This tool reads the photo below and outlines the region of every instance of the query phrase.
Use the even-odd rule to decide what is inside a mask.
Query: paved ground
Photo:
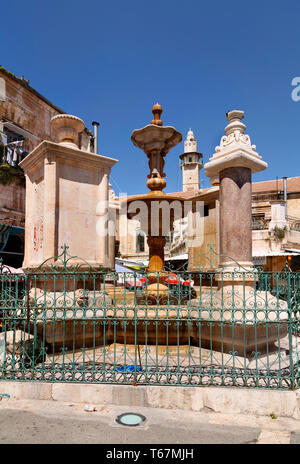
[[[291,444],[300,444],[300,432],[292,432],[291,437]]]
[[[295,420],[284,418],[273,419],[264,417],[221,414],[205,411],[197,412],[135,407],[136,408],[94,405],[98,411],[92,412],[84,411],[84,404],[77,404],[38,400],[16,400],[3,398],[0,402],[0,444],[33,443],[45,443],[49,444],[58,443],[123,444],[137,444],[141,443],[150,444],[240,444],[251,443],[255,444],[272,443],[282,444],[293,443],[300,444],[300,422]],[[147,418],[144,424],[138,427],[127,427],[117,424],[115,420],[119,414],[130,411],[142,413]]]

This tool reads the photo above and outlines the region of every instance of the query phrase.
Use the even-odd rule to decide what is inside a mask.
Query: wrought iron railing
[[[297,218],[289,216],[287,218],[290,229],[291,230],[300,231],[300,218]]]
[[[271,219],[269,218],[266,219],[264,216],[259,216],[259,215],[257,216],[252,216],[252,230],[265,230],[269,228],[269,224]]]
[[[269,228],[269,224],[271,220],[271,218],[265,218],[264,216],[258,215],[256,216],[252,216],[252,230],[266,230]],[[291,216],[287,216],[287,221],[289,225],[290,230],[300,231],[300,218],[293,217]]]
[[[210,385],[290,389],[299,387],[300,377],[299,353],[300,274],[285,270],[281,273],[267,273],[259,270],[247,271],[238,266],[232,271],[166,272],[154,275],[130,272],[122,273],[95,271],[84,262],[80,264],[67,256],[65,249],[62,259],[25,274],[0,273],[0,378],[4,380],[58,382],[83,382],[100,383],[191,386]]]

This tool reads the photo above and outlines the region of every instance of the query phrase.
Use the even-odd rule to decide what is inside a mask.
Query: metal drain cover
[[[139,425],[146,420],[146,417],[140,414],[134,413],[123,413],[116,418],[116,422],[117,422],[122,425],[129,426],[137,426]]]

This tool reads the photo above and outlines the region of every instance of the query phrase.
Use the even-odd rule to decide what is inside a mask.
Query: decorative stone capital
[[[241,121],[244,117],[244,111],[238,110],[234,110],[227,113],[226,112],[226,117],[229,122],[225,129],[227,136],[236,131],[240,132],[240,133],[244,134],[246,127]]]
[[[84,122],[79,118],[75,116],[66,114],[60,114],[51,118],[51,127],[55,130],[58,141],[59,144],[73,148],[78,148],[78,137],[79,133],[83,131],[85,127]]]
[[[216,146],[215,151],[209,162],[205,164],[205,172],[208,177],[218,176],[221,171],[227,168],[234,167],[245,167],[251,169],[252,173],[266,169],[268,166],[266,162],[262,161],[262,157],[256,152],[256,146],[251,144],[251,141],[249,135],[245,134],[246,126],[241,121],[244,117],[244,112],[239,110],[235,110],[227,113],[226,116],[229,122],[225,129],[226,135],[222,136],[219,146]]]

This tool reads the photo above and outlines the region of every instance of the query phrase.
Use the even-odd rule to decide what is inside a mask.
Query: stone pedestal
[[[280,200],[274,200],[270,202],[271,204],[271,220],[269,224],[269,231],[273,231],[274,229],[289,230],[289,225],[286,217],[286,213],[285,208],[286,206],[284,201]]]
[[[83,130],[84,126],[77,118],[61,114],[58,118],[54,118],[55,126],[64,125],[58,132],[62,141],[58,143],[44,141],[29,154],[20,164],[25,173],[26,181],[26,198],[25,251],[23,268],[33,270],[47,260],[47,266],[54,264],[60,265],[56,258],[61,254],[62,246],[66,244],[70,255],[78,257],[70,261],[70,265],[80,264],[84,268],[83,260],[95,268],[107,267],[109,265],[108,236],[106,225],[108,213],[108,179],[111,168],[118,160],[79,150],[76,144],[76,130]],[[76,121],[75,130],[68,129],[69,122]]]
[[[101,329],[94,335],[95,326],[93,322],[104,316],[92,308],[101,308],[104,303],[110,304],[111,300],[101,287],[103,279],[102,275],[83,273],[87,271],[105,270],[111,266],[113,250],[109,250],[108,229],[109,212],[108,185],[110,170],[118,160],[79,150],[78,145],[79,133],[84,130],[84,122],[75,116],[63,114],[52,118],[52,129],[56,131],[58,143],[43,141],[20,163],[26,178],[26,194],[25,253],[23,267],[28,274],[28,293],[27,298],[28,330],[33,331],[49,345],[53,345],[52,349],[58,350],[63,346],[67,348],[82,346],[83,339],[88,346],[96,339],[97,343],[101,343],[102,337]],[[91,317],[82,333],[83,311],[79,311],[81,307],[88,308],[85,317]],[[63,311],[69,307],[68,313]],[[34,321],[29,324],[32,316]]]

